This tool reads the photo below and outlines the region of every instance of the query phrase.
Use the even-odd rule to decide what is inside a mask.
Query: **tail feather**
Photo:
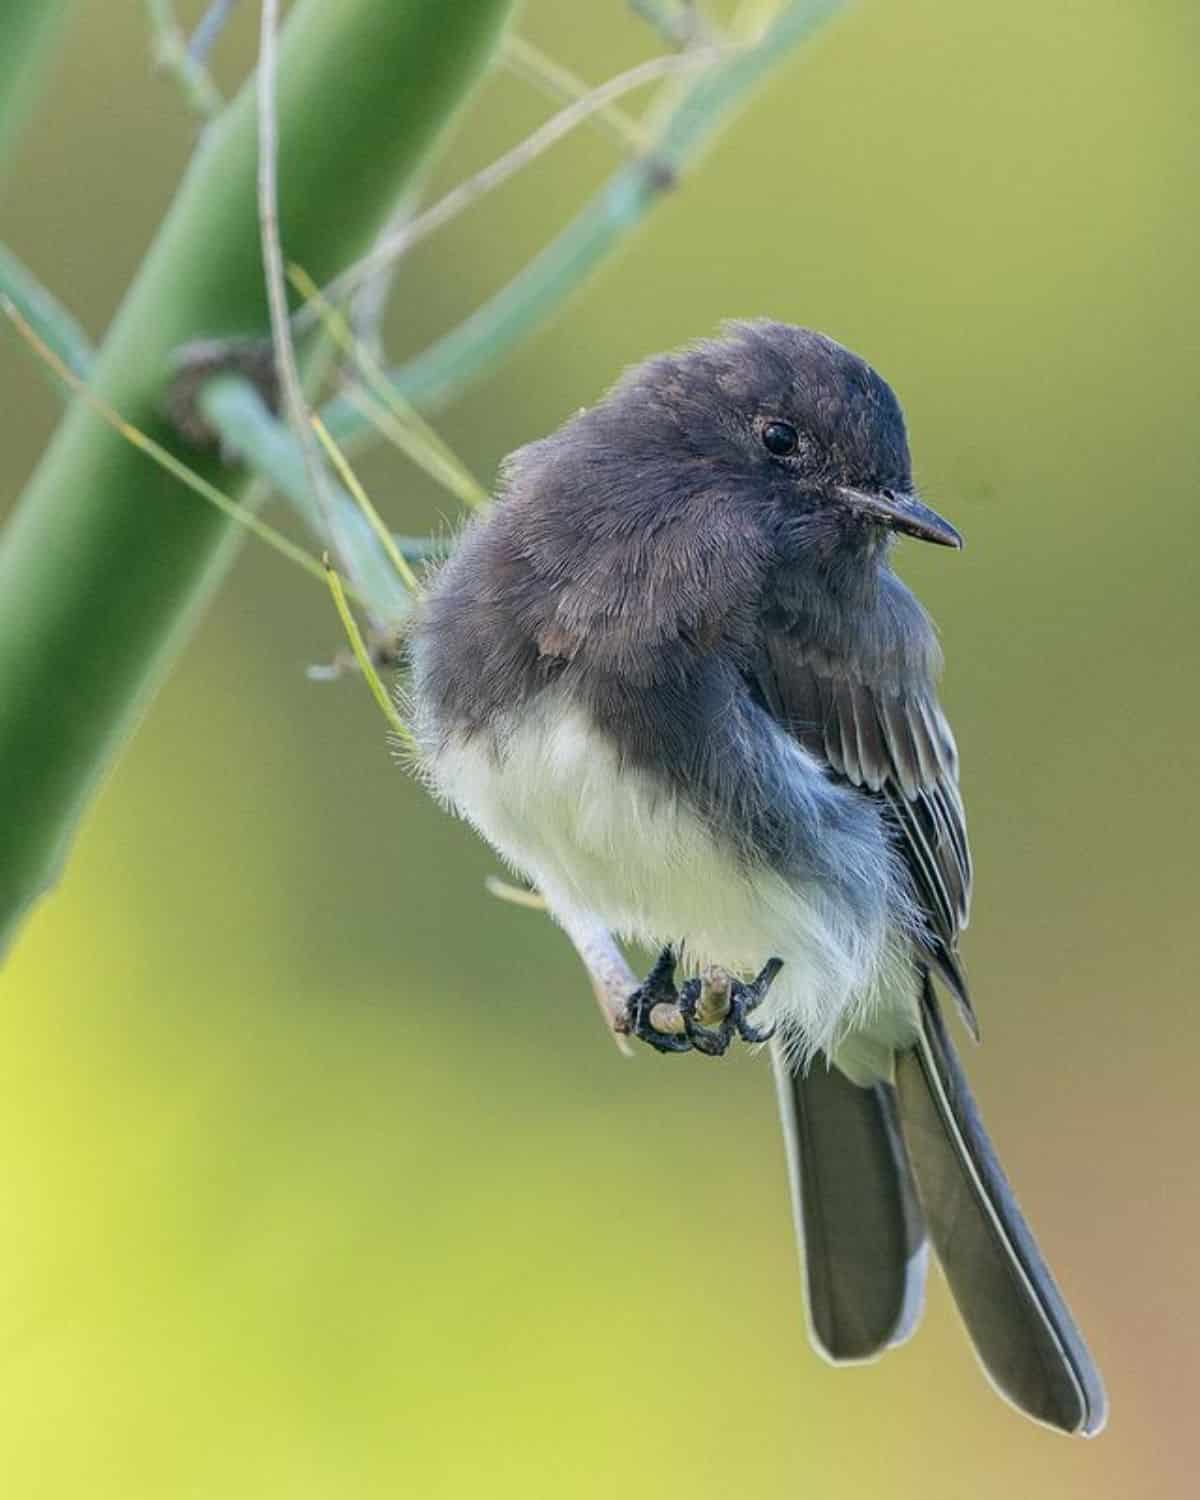
[[[894,1091],[885,1081],[861,1088],[819,1055],[807,1069],[794,1067],[777,1047],[773,1053],[798,1233],[801,1242],[811,1331],[816,1348],[834,1363],[868,1360],[912,1334],[922,1311],[927,1252],[921,1213],[900,1130]]]
[[[1003,1395],[1031,1417],[1066,1432],[1092,1436],[1103,1428],[1108,1407],[1100,1375],[1023,1217],[986,1134],[960,1064],[943,1023],[928,976],[922,1000],[923,1036],[916,1049],[896,1055],[896,1084],[903,1131],[930,1234],[959,1309],[986,1372]]]

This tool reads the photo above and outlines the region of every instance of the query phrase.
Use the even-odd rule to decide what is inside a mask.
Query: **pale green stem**
[[[204,65],[190,50],[188,37],[177,21],[171,0],[144,0],[154,39],[154,58],[157,65],[177,80],[190,107],[207,120],[213,120],[223,107],[224,100]]]
[[[7,247],[0,243],[0,293],[9,299],[34,330],[78,378],[87,379],[94,353],[86,334],[74,317]],[[62,381],[54,379],[55,387],[66,397],[71,391]]]

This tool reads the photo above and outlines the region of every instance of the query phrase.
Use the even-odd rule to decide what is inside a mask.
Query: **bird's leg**
[[[546,904],[573,944],[586,970],[605,1022],[619,1050],[627,1057],[633,1054],[628,1041],[627,1010],[628,998],[637,986],[637,979],[611,934],[599,919],[587,913],[568,908],[554,908]]]
[[[711,967],[700,977],[687,980],[680,989],[675,984],[675,955],[669,946],[663,950],[646,980],[631,996],[626,1008],[625,1029],[661,1052],[680,1052],[693,1049],[711,1057],[723,1055],[736,1035],[753,1044],[768,1040],[774,1028],[759,1030],[747,1019],[765,998],[782,962],[772,958],[751,984],[741,982],[723,970]]]

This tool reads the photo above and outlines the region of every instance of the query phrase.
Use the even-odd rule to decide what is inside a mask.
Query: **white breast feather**
[[[677,795],[637,769],[619,769],[615,751],[577,706],[549,697],[542,708],[528,712],[495,742],[486,737],[453,738],[425,762],[435,790],[543,893],[552,912],[590,912],[620,936],[653,945],[686,942],[690,970],[709,961],[739,972],[754,972],[773,956],[785,964],[756,1023],[778,1022],[786,1045],[802,1055],[826,1047],[879,1011],[881,993],[894,994],[894,947],[888,930],[866,931],[827,893],[814,886],[797,888],[769,869],[748,870],[716,844],[700,819]],[[806,752],[781,733],[784,752],[814,767]]]

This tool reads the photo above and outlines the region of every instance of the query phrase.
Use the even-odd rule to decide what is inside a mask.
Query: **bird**
[[[972,874],[955,739],[936,694],[942,655],[932,620],[891,566],[898,537],[959,549],[960,533],[917,495],[903,411],[891,387],[869,364],[827,335],[761,318],[727,324],[718,335],[636,364],[598,401],[504,461],[496,500],[474,519],[430,583],[410,635],[407,693],[422,772],[432,790],[540,893],[553,916],[662,951],[650,974],[625,997],[615,1025],[660,1053],[722,1054],[736,1038],[771,1047],[813,1344],[833,1364],[867,1362],[908,1339],[920,1319],[932,1246],[986,1375],[1008,1403],[1049,1428],[1090,1437],[1104,1427],[1108,1403],[1100,1374],[1019,1208],[984,1128],[941,1007],[947,994],[970,1034],[979,1035],[958,942],[968,919]]]

